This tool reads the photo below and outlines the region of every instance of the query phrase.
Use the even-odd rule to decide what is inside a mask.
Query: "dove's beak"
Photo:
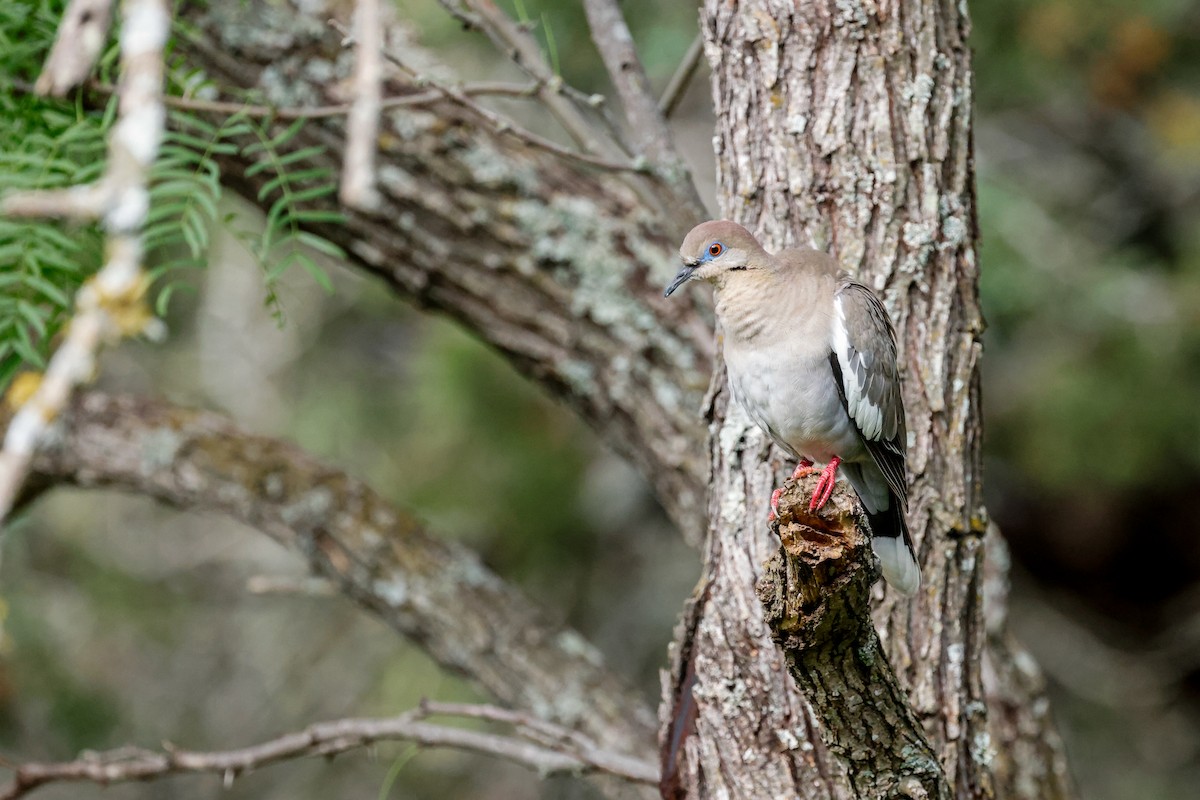
[[[681,285],[689,280],[692,276],[696,269],[696,265],[692,264],[686,264],[677,274],[673,280],[666,288],[664,292],[664,297],[668,297]]]

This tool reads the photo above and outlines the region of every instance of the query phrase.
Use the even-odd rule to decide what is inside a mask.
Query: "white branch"
[[[37,94],[61,96],[85,80],[100,55],[106,40],[110,23],[112,0],[73,0],[63,14],[55,40],[34,88]]]
[[[37,388],[19,406],[5,434],[0,459],[0,522],[6,517],[27,472],[36,445],[50,423],[65,406],[73,389],[93,376],[96,353],[104,340],[120,336],[153,331],[156,322],[142,303],[146,286],[142,266],[142,231],[149,205],[147,178],[161,142],[165,117],[163,102],[163,50],[169,31],[169,17],[165,0],[125,0],[121,38],[121,70],[118,118],[109,136],[107,169],[98,183],[62,191],[22,193],[5,198],[0,207],[6,214],[42,210],[47,216],[100,217],[108,235],[106,263],[76,294],[74,315]],[[68,34],[61,31],[56,46],[70,46]],[[74,17],[65,20],[80,30],[91,30]],[[88,42],[75,42],[74,47],[88,47]]]
[[[347,142],[340,189],[340,199],[345,205],[359,209],[374,209],[380,201],[374,186],[374,164],[380,119],[382,95],[382,23],[379,0],[358,0],[355,13],[354,32],[356,59],[354,82],[354,99],[347,122]]]

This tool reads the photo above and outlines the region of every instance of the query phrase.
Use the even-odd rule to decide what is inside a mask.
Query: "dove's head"
[[[726,219],[701,223],[689,232],[680,248],[680,257],[684,265],[665,291],[663,296],[669,296],[682,284],[693,279],[703,280],[716,283],[732,272],[759,269],[768,257],[753,235],[741,225]]]

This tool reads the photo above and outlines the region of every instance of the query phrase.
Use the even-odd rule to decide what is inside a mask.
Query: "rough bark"
[[[694,542],[702,532],[706,468],[698,409],[712,352],[710,327],[688,302],[676,308],[661,298],[661,284],[673,273],[672,254],[679,237],[678,226],[646,206],[620,176],[588,169],[495,132],[449,100],[385,113],[378,156],[381,205],[373,213],[347,212],[347,224],[323,226],[318,232],[343,246],[359,266],[381,277],[403,297],[457,319],[506,355],[517,368],[570,404],[612,446],[645,473],[671,517]],[[349,78],[353,60],[325,19],[338,14],[342,4],[304,3],[302,12],[260,2],[222,2],[187,17],[198,35],[182,42],[192,64],[203,68],[220,85],[252,89],[279,106],[339,103],[338,85]],[[337,118],[310,121],[292,146],[324,145],[326,165],[339,170],[344,148],[344,123]],[[246,177],[247,162],[235,157],[224,165],[233,185],[251,199],[272,176],[269,171]],[[386,39],[388,46],[417,66],[425,58],[405,32],[393,24]],[[389,95],[419,91],[392,76],[384,91]]]
[[[848,492],[838,492],[820,513],[809,511],[808,502],[819,482],[816,474],[789,484],[779,502],[779,516],[770,529],[781,541],[777,552],[766,565],[757,589],[773,639],[783,653],[790,674],[803,692],[819,724],[820,739],[845,767],[854,796],[869,798],[903,796],[948,799],[952,796],[944,771],[891,668],[871,619],[871,585],[877,578],[868,529],[862,524],[862,510]]]
[[[588,734],[604,747],[623,752],[646,752],[653,739],[653,717],[641,699],[607,669],[599,652],[574,630],[550,621],[528,598],[493,574],[470,550],[429,536],[417,522],[366,485],[284,441],[248,434],[217,414],[179,408],[145,399],[88,392],[75,398],[68,412],[55,422],[53,437],[34,460],[33,486],[60,484],[116,489],[152,497],[176,508],[222,513],[262,531],[307,560],[314,572],[333,581],[341,591],[400,633],[418,643],[444,667],[467,676],[504,703]]]
[[[669,682],[662,739],[683,749],[668,765],[668,789],[694,797],[852,797],[845,767],[822,744],[817,722],[769,636],[754,589],[764,563],[779,549],[763,522],[767,499],[783,461],[728,399],[720,368],[703,407],[712,431],[706,455],[696,413],[707,377],[712,330],[689,297],[662,303],[657,291],[670,273],[679,222],[664,219],[618,176],[580,166],[491,130],[450,101],[387,114],[379,147],[381,210],[318,231],[345,246],[355,267],[382,277],[399,295],[456,318],[591,423],[605,440],[639,466],[682,531],[696,541],[708,515],[705,577],[684,615]],[[964,8],[931,0],[892,0],[884,4],[707,0],[702,26],[714,78],[722,214],[744,222],[773,247],[802,242],[829,249],[884,295],[899,327],[909,422],[913,525],[924,567],[924,589],[910,604],[885,596],[876,616],[884,649],[958,797],[1073,797],[1036,671],[1016,658],[1003,633],[1003,592],[989,592],[988,626],[982,612],[985,515],[979,496],[978,333],[970,129],[970,67]],[[221,2],[183,10],[194,32],[180,43],[190,61],[223,84],[258,91],[272,104],[336,103],[352,62],[324,21],[342,5]],[[328,165],[340,166],[344,140],[339,120],[310,123],[294,145],[324,144]],[[267,176],[244,177],[245,161],[226,164],[233,183],[252,199]],[[130,480],[129,488],[155,494],[155,486]],[[404,37],[393,25],[387,35],[393,44]],[[413,90],[391,82],[386,93]],[[369,561],[354,567],[371,579]]]
[[[978,368],[982,322],[978,306],[971,129],[971,78],[965,7],[927,0],[903,0],[879,5],[833,2],[790,4],[751,0],[733,4],[708,0],[702,21],[717,113],[718,179],[722,214],[743,223],[774,249],[802,243],[828,250],[885,298],[899,332],[909,432],[910,521],[923,565],[923,589],[909,602],[885,594],[876,616],[887,653],[958,797],[1041,797],[1071,794],[1053,770],[1041,771],[1042,782],[1017,777],[1035,771],[997,752],[991,741],[980,666],[985,642],[981,593],[985,518],[980,492]],[[753,586],[773,549],[762,515],[781,460],[741,411],[730,404],[719,371],[710,408],[712,469],[709,542],[706,554],[707,597],[683,631],[676,652],[694,655],[677,661],[666,701],[680,708],[682,677],[694,671],[695,733],[685,744],[672,791],[694,797],[846,797],[858,794],[813,731],[810,712],[757,618]],[[1036,712],[1019,713],[1020,723],[1044,732],[1047,724]],[[1007,700],[1010,711],[1032,698],[1016,690]],[[1052,745],[1043,755],[1062,762]]]

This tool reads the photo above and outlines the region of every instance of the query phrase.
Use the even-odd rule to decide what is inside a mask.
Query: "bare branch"
[[[165,95],[163,101],[166,107],[203,113],[229,115],[241,114],[252,117],[286,121],[302,119],[311,120],[347,116],[353,108],[352,104],[340,104],[304,107],[270,106]],[[536,94],[536,83],[472,82],[456,86],[457,90],[470,97],[480,96],[531,97]],[[399,95],[381,98],[380,110],[426,106],[445,100],[445,91],[433,90]],[[88,82],[87,89],[105,95],[117,93],[117,86],[100,82]]]
[[[298,577],[279,575],[254,575],[247,579],[245,586],[246,591],[255,595],[293,595],[315,597],[330,597],[338,594],[338,587],[328,579],[312,576]]]
[[[442,83],[432,78],[419,74],[393,53],[384,51],[384,57],[421,86],[432,86],[439,96],[458,104],[472,113],[498,135],[510,135],[528,145],[545,150],[558,156],[590,166],[618,173],[645,172],[644,168],[632,162],[621,162],[572,150],[521,127],[514,122],[475,102],[457,87]],[[330,20],[329,25],[344,35],[346,41],[354,41],[338,20]],[[534,83],[533,90],[540,98],[541,83]]]
[[[647,477],[670,516],[693,543],[700,540],[706,506],[703,497],[708,471],[699,408],[715,343],[700,293],[663,302],[660,287],[675,271],[678,217],[669,217],[670,202],[641,203],[626,181],[606,170],[580,169],[577,161],[554,157],[493,126],[452,99],[444,98],[417,113],[385,114],[378,179],[384,203],[378,214],[348,214],[344,223],[312,225],[310,230],[343,246],[357,268],[376,274],[399,296],[457,320],[510,359],[516,368],[573,408]],[[294,37],[292,48],[248,47],[234,56],[218,45],[221,21],[193,12],[184,16],[198,34],[181,43],[191,61],[218,83],[273,97],[270,67],[282,58],[301,62],[327,51],[328,43],[313,33]],[[343,129],[333,121],[304,126],[287,149],[315,148],[323,152],[305,163],[337,169],[341,162]],[[236,191],[253,200],[270,176],[261,172],[249,175],[244,154],[220,155],[223,176]],[[350,75],[341,71],[319,78],[300,70],[289,92],[329,98]],[[245,19],[290,24],[273,3],[248,3]],[[335,197],[313,200],[313,209],[336,210]],[[322,19],[301,13],[305,31]]]
[[[564,95],[578,106],[596,114],[614,143],[626,155],[632,155],[632,149],[626,140],[625,135],[607,105],[605,96],[597,93],[586,93],[564,82],[560,76],[552,72],[544,62],[534,41],[532,53],[506,45],[506,40],[499,31],[494,33],[488,26],[490,21],[462,7],[461,0],[438,0],[448,13],[462,24],[465,29],[482,31],[496,44],[499,50],[512,59],[528,74],[533,75],[535,71],[545,77],[535,79],[537,87]],[[536,55],[534,71],[521,59],[524,55]]]
[[[165,112],[162,102],[164,64],[162,56],[170,21],[164,0],[126,0],[121,35],[121,70],[118,118],[109,136],[107,170],[97,185],[48,194],[19,196],[4,203],[28,210],[58,197],[64,204],[58,216],[69,216],[84,211],[103,212],[103,225],[108,236],[106,264],[76,293],[74,314],[61,345],[56,350],[39,385],[23,403],[8,426],[0,456],[0,523],[6,517],[22,483],[40,437],[66,404],[74,388],[92,377],[96,353],[104,339],[154,330],[154,319],[142,301],[146,286],[142,268],[142,229],[149,206],[147,177],[162,138]],[[86,207],[90,204],[103,201],[104,209]],[[82,15],[75,20],[83,26]]]
[[[669,119],[675,112],[698,68],[703,51],[703,35],[697,34],[660,97],[657,106],[659,111],[665,119]]]
[[[855,796],[874,798],[905,796],[948,800],[953,794],[938,759],[895,676],[875,630],[871,615],[870,588],[876,577],[868,530],[861,525],[861,514],[849,492],[840,489],[820,514],[808,510],[808,500],[817,484],[816,476],[787,483],[773,529],[780,538],[780,550],[767,564],[757,587],[775,643],[783,650],[789,671],[819,720],[822,740],[844,763]]]
[[[592,35],[616,90],[640,152],[653,163],[654,173],[661,177],[676,193],[691,216],[690,222],[694,224],[707,216],[686,164],[675,149],[673,137],[652,93],[643,67],[636,53],[631,33],[615,0],[583,0]]]
[[[453,716],[485,720],[512,725],[522,737],[551,750],[575,756],[595,769],[633,781],[656,784],[658,780],[658,768],[649,761],[598,747],[592,739],[576,730],[552,723],[531,713],[484,704],[443,703],[424,700],[419,708],[423,715]]]
[[[374,166],[380,120],[382,87],[382,55],[383,33],[379,0],[357,0],[354,19],[356,60],[354,82],[354,100],[346,128],[347,141],[339,195],[341,202],[347,206],[359,209],[375,209],[380,199],[374,187]]]
[[[112,0],[72,0],[61,19],[54,43],[35,85],[35,92],[41,95],[62,96],[85,80],[99,57],[106,41],[110,24]]]
[[[366,485],[285,442],[246,434],[218,415],[181,409],[143,399],[88,392],[79,395],[55,425],[56,434],[35,457],[34,473],[43,487],[61,483],[118,488],[150,496],[175,507],[223,513],[262,531],[306,558],[314,574],[329,579],[345,594],[422,647],[445,668],[469,676],[504,704],[530,709],[555,722],[582,730],[604,747],[637,748],[652,741],[653,717],[643,701],[606,668],[599,653],[574,630],[552,623],[531,601],[489,570],[465,547],[430,537],[413,518],[388,503]]]
[[[611,157],[615,153],[595,136],[595,129],[561,91],[562,81],[545,62],[537,42],[528,30],[514,22],[492,0],[464,0],[460,3],[453,0],[439,0],[440,4],[451,14],[468,26],[483,31],[502,53],[506,54],[539,85],[538,96],[570,137],[586,152],[596,156]]]
[[[592,746],[580,747],[570,737],[562,737],[557,745],[529,741],[520,734],[509,736],[436,725],[421,720],[432,711],[432,704],[392,718],[350,718],[313,724],[302,730],[241,749],[205,752],[181,750],[168,745],[160,752],[128,747],[106,752],[86,753],[72,762],[28,763],[10,767],[14,774],[9,784],[0,789],[0,800],[15,800],[44,785],[59,782],[91,782],[106,785],[114,783],[151,780],[182,773],[213,773],[221,775],[227,784],[237,776],[277,762],[316,756],[328,757],[384,741],[410,741],[425,747],[450,747],[505,759],[537,771],[540,775],[604,773],[635,783],[652,785],[658,780],[654,764]],[[485,707],[449,706],[437,712],[507,722],[503,713],[492,713]]]
[[[54,218],[86,222],[93,221],[100,218],[113,199],[114,191],[111,181],[101,180],[95,183],[54,190],[30,190],[8,193],[0,198],[0,215],[15,218]]]
[[[443,96],[468,110],[499,135],[509,135],[528,145],[547,151],[561,157],[594,167],[618,173],[636,173],[645,171],[644,167],[632,161],[618,161],[572,150],[521,127],[512,121],[481,105],[456,87],[443,84],[426,77],[418,75],[393,56],[388,56],[392,62],[406,71],[421,84],[430,85]]]

